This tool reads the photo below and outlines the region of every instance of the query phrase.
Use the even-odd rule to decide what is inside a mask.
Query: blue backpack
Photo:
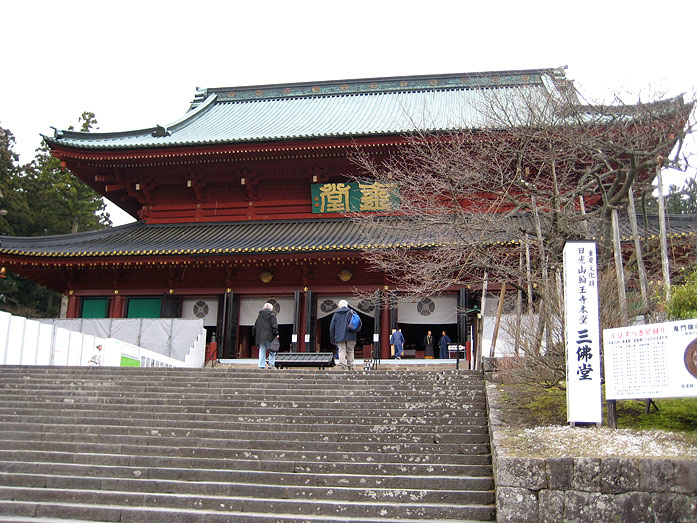
[[[361,319],[359,314],[352,310],[350,312],[350,316],[348,324],[348,330],[353,332],[357,332],[361,330],[362,324]]]

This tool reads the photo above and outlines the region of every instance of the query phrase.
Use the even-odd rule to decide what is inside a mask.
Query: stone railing
[[[499,395],[496,384],[488,383],[487,390],[497,505],[497,522],[560,522],[564,521],[593,522],[615,521],[650,522],[697,522],[697,459],[661,459],[598,457],[533,458],[517,456],[503,444],[503,426],[498,415]]]

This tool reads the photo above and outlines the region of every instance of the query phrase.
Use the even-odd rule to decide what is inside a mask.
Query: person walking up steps
[[[390,343],[395,345],[395,359],[401,359],[405,342],[405,339],[401,331],[401,328],[398,328],[392,335]]]
[[[272,341],[278,337],[278,327],[276,313],[275,315],[273,304],[269,303],[265,303],[262,310],[259,313],[255,323],[252,329],[252,335],[255,339],[255,342],[259,348],[259,353],[258,368],[263,369],[267,366],[266,362],[267,352]],[[269,358],[269,369],[274,368],[276,353],[268,350]]]
[[[339,365],[341,369],[353,370],[354,360],[354,351],[358,332],[361,326],[360,321],[356,330],[350,330],[349,325],[352,315],[357,313],[348,307],[348,303],[345,299],[338,302],[338,308],[333,314],[330,325],[330,343],[337,346],[339,350]]]

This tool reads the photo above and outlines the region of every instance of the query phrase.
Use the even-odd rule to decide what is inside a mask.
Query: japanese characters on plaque
[[[697,319],[642,325],[603,330],[603,342],[605,365],[606,395],[607,399],[632,399],[678,397],[697,397]]]
[[[596,251],[596,245],[592,242],[568,242],[564,249],[564,279],[567,386],[567,417],[569,422],[600,423],[602,414],[601,385],[601,367],[598,306],[598,281]]]
[[[312,192],[313,213],[371,212],[392,211],[399,208],[399,200],[395,184],[369,183],[326,183],[324,184],[312,184],[311,188]]]

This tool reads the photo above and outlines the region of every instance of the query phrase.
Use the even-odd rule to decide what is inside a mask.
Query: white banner
[[[603,330],[603,335],[606,399],[633,399],[679,397],[697,397],[697,319]]]
[[[413,301],[399,300],[398,305],[398,323],[427,325],[428,324],[455,324],[457,321],[457,295],[447,295],[436,297],[428,297]]]
[[[181,317],[188,319],[203,319],[203,326],[216,326],[218,318],[218,298],[186,298],[182,300],[182,310]]]
[[[564,249],[564,281],[567,395],[567,422],[602,423],[601,371],[598,296],[598,280],[596,254],[596,246],[594,242],[567,242]]]
[[[274,309],[277,315],[277,324],[293,324],[294,310],[294,297],[262,298],[242,297],[240,303],[240,320],[239,324],[243,326],[252,326],[255,324],[259,311],[261,311],[265,303],[269,302],[274,305]]]
[[[364,301],[352,296],[317,296],[317,306],[316,311],[318,320],[334,313],[334,311],[338,309],[338,302],[343,299],[347,301],[350,308],[368,316],[374,317],[376,310],[375,305],[367,301]]]

